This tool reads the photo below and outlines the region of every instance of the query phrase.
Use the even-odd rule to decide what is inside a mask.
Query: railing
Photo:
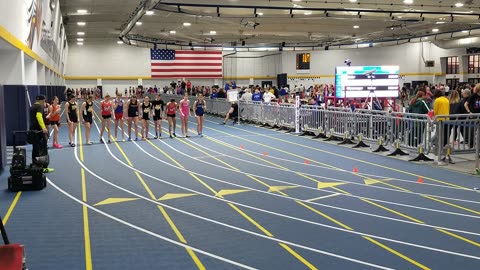
[[[423,154],[427,154],[434,150],[434,154],[438,157],[437,164],[452,162],[451,155],[468,154],[475,153],[476,167],[478,172],[480,137],[480,115],[458,115],[440,116],[430,119],[428,115],[380,111],[374,110],[357,109],[353,112],[348,108],[340,108],[330,107],[326,109],[318,106],[302,105],[298,108],[293,104],[283,104],[239,101],[240,121],[278,128],[292,131],[298,128],[302,133],[322,137],[334,137],[338,140],[349,141],[353,138],[371,143],[379,143],[380,145],[393,146],[395,151],[391,155],[404,154],[403,150],[413,153],[418,153],[421,158],[416,160],[427,160]],[[224,99],[212,99],[206,98],[207,113],[224,117],[232,104]],[[163,99],[167,101],[174,98],[178,101],[183,97],[176,95],[163,95]],[[296,121],[297,112],[300,120]],[[192,102],[197,97],[191,97]]]

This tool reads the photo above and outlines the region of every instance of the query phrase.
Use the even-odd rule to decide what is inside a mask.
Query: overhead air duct
[[[443,49],[464,48],[472,47],[476,47],[476,46],[480,47],[480,37],[465,37],[467,38],[463,38],[451,40],[437,41],[433,42],[434,45]]]

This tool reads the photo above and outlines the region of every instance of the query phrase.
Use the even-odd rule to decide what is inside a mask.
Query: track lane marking
[[[183,235],[178,229],[172,220],[168,215],[163,207],[157,205],[160,211],[167,221],[171,228],[182,243],[187,243]],[[151,199],[157,200],[157,198],[138,171],[135,170],[134,172],[140,182],[147,192]],[[187,252],[199,270],[204,270],[205,267],[196,254],[190,248],[186,248]],[[130,167],[134,168],[132,163],[118,143],[111,134],[111,139],[115,145]],[[96,121],[94,121],[96,127],[100,132],[100,130]],[[97,116],[95,120],[100,119],[95,111],[93,113]]]
[[[86,270],[92,270],[93,268],[92,256],[91,245],[90,233],[89,222],[88,208],[84,205],[82,207],[83,224],[84,234],[84,242],[85,260]],[[84,162],[83,142],[82,137],[82,130],[81,125],[77,125],[77,131],[75,134],[75,141],[78,141],[80,156],[80,160],[83,164]],[[85,171],[84,168],[81,168],[81,182],[82,198],[83,202],[87,203],[87,192]],[[78,119],[81,119],[79,115],[77,114]]]
[[[286,140],[281,139],[274,137],[270,137],[272,139],[283,142],[298,146],[316,151],[333,155],[343,158],[356,161],[367,164],[373,166],[409,175],[416,177],[421,176],[417,174],[412,173],[398,169],[381,165],[363,160],[359,160],[354,158],[320,149],[293,142]],[[458,185],[450,183],[430,177],[422,176],[425,179],[440,183],[446,185],[452,186],[460,189],[464,189],[469,190],[468,188]],[[264,137],[270,138],[266,135],[234,127],[228,127],[238,130]],[[312,161],[316,163],[336,168],[336,167],[331,165],[316,161]],[[225,133],[215,129],[207,126],[205,127],[214,130],[221,133]],[[238,136],[232,135],[237,138],[242,138]],[[213,121],[205,120],[211,122]],[[250,140],[244,139],[248,141]]]

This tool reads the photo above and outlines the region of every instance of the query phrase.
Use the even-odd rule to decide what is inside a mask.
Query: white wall
[[[296,74],[296,51],[271,52],[239,52],[224,58],[224,80],[201,79],[192,81],[194,85],[212,85],[216,83],[222,85],[227,81],[236,80],[238,85],[250,85],[250,78],[253,78],[253,84],[259,84],[263,81],[273,80],[276,85],[276,75],[280,73],[286,73],[290,76],[299,76],[300,78],[290,80],[290,84],[299,84],[310,85],[324,83],[334,83],[335,66],[344,65],[344,59],[351,59],[353,65],[400,65],[400,73],[406,76],[403,82],[410,82],[414,80],[425,80],[436,83],[444,82],[446,78],[442,69],[441,59],[448,56],[461,56],[465,54],[465,49],[442,49],[431,43],[409,43],[404,45],[385,47],[379,47],[344,50],[323,50],[311,51],[311,69],[309,74]],[[105,91],[114,91],[115,87],[123,88],[137,85],[136,77],[150,77],[150,57],[148,48],[139,48],[125,45],[109,44],[87,44],[83,46],[73,46],[70,50],[67,68],[67,76],[94,76],[90,79],[105,76],[115,76],[111,78],[102,80]],[[171,80],[155,80],[143,79],[143,86],[152,86],[156,84],[159,88],[170,84]],[[423,47],[423,58],[435,61],[435,68],[426,68],[422,57],[422,45]],[[67,86],[81,86],[77,80],[67,80]],[[129,77],[126,81],[117,79]],[[233,53],[228,51],[223,55]]]
[[[151,75],[150,62],[150,53],[149,49],[125,45],[119,45],[115,43],[109,44],[88,44],[87,40],[83,46],[74,45],[70,48],[68,56],[69,60],[67,64],[66,71],[66,76],[117,76],[124,77],[129,76],[148,77]]]
[[[0,31],[0,37],[12,44],[17,52],[22,51],[31,55],[33,59],[21,63],[23,71],[25,72],[22,80],[18,80],[14,77],[1,80],[0,83],[31,84],[40,84],[38,78],[43,79],[43,76],[38,76],[38,68],[35,62],[45,65],[59,73],[51,76],[43,81],[61,82],[61,76],[64,72],[64,67],[68,53],[68,45],[64,47],[64,41],[66,36],[62,27],[62,16],[60,10],[59,0],[55,0],[55,7],[52,11],[50,8],[50,1],[36,1],[32,0],[12,1],[4,0],[0,2]],[[34,8],[29,12],[32,2]]]

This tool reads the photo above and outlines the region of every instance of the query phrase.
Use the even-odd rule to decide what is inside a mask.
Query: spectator
[[[275,100],[276,99],[274,93],[273,95],[273,90],[269,90],[271,91],[265,92],[264,96],[263,94],[263,99],[264,103],[269,104],[270,104],[270,102]]]
[[[438,89],[439,90],[436,90],[434,95],[435,99],[434,106],[434,114],[435,116],[444,115],[449,115],[450,113],[450,105],[449,101],[445,96],[442,90]],[[440,122],[442,126],[443,135],[442,145],[443,147],[447,145],[448,144],[450,131],[448,128],[448,124],[444,123],[449,120],[448,119],[447,117],[439,117],[435,119]]]
[[[246,89],[244,94],[242,96],[240,100],[243,101],[247,102],[251,102],[252,100],[253,95],[252,94],[250,89]]]
[[[452,91],[449,97],[450,110],[450,114],[455,115],[461,114],[462,110],[462,103],[460,99],[460,97],[457,91]],[[453,128],[453,142],[457,141],[457,135],[461,133],[458,126],[454,125]]]
[[[410,102],[409,112],[415,114],[426,114],[431,110],[425,101],[425,88],[421,88],[417,91],[416,95]],[[422,143],[421,139],[423,135],[424,131],[424,126],[415,122],[410,129],[410,140],[415,147]],[[420,118],[418,117],[410,116],[413,118]]]
[[[221,89],[218,91],[217,98],[221,99],[219,98],[225,99],[226,97],[226,93],[224,89]]]
[[[464,136],[464,140],[467,142],[470,148],[473,148],[474,142],[474,128],[468,127],[467,127],[465,122],[461,126],[460,133]],[[461,114],[469,114],[469,112],[466,108],[469,107],[464,105],[467,103],[471,96],[471,90],[467,88],[466,88],[462,90],[462,92],[461,109]],[[462,117],[463,121],[464,120],[468,119],[468,117]]]
[[[190,80],[188,80],[186,84],[187,91],[188,95],[191,95],[192,89],[192,84]]]

